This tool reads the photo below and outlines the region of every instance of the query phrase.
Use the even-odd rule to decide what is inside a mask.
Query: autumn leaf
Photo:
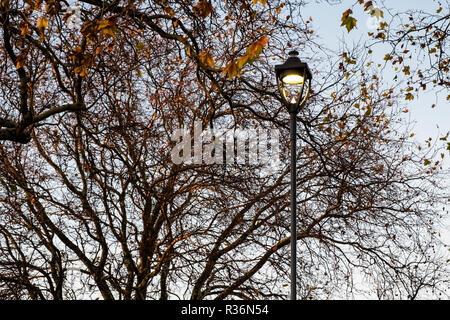
[[[239,69],[236,62],[234,61],[230,61],[227,66],[223,69],[223,74],[228,76],[229,79],[231,79],[237,75],[239,71]]]
[[[408,92],[405,97],[405,100],[411,100],[409,101],[414,100],[414,97],[412,93]]]
[[[87,70],[86,66],[79,66],[75,68],[74,71],[76,73],[80,76],[83,77],[86,75],[87,75]]]
[[[42,29],[41,30],[47,27],[48,27],[48,21],[45,17],[41,17],[38,21],[37,25],[38,29]]]
[[[29,25],[26,23],[22,26],[21,31],[21,35],[24,36],[28,34],[29,32]]]
[[[103,34],[107,36],[114,37],[115,37],[115,33],[116,29],[114,28],[106,28],[102,30]]]
[[[264,6],[266,5],[267,1],[268,0],[253,0],[252,5],[257,5],[255,4],[260,3]]]
[[[375,39],[379,39],[386,40],[386,34],[381,32],[379,33],[375,36]]]
[[[189,46],[185,46],[185,49],[187,56],[192,57],[192,51],[190,46],[188,45]]]
[[[214,12],[214,10],[210,2],[205,0],[202,0],[196,4],[193,8],[193,10],[194,14],[202,18],[205,18],[210,14]]]
[[[248,64],[252,64],[258,58],[262,51],[269,41],[267,37],[263,36],[248,47],[245,54],[236,61],[231,62],[223,69],[223,73],[228,75],[230,79],[237,75],[244,65]]]
[[[175,15],[175,10],[174,12],[173,8],[169,7],[165,7],[167,8],[164,8],[164,11],[171,16],[172,19]]]
[[[215,67],[215,62],[211,55],[207,52],[200,52],[199,55],[200,61],[204,64],[211,67]]]
[[[379,21],[379,19],[384,17],[383,15],[383,11],[378,8],[373,8],[370,12],[370,14],[372,17],[376,17]]]
[[[97,22],[97,29],[100,30],[107,28],[108,28],[114,25],[115,24],[111,21],[107,19],[102,20],[98,21]]]
[[[102,31],[103,34],[108,36],[115,37],[115,34],[117,30],[117,28],[113,21],[109,19],[105,19],[103,20],[97,21],[97,30]]]
[[[402,71],[406,74],[404,75],[410,75],[410,66],[405,66]]]
[[[267,44],[268,42],[268,38],[264,36],[252,44],[247,48],[246,54],[248,57],[247,63],[248,63],[252,64],[258,57],[261,53],[263,49]]]
[[[250,45],[247,49],[245,55],[241,57],[238,61],[238,65],[240,69],[241,68],[246,64],[251,64],[257,59],[268,42],[268,38],[264,36],[258,40]]]
[[[342,23],[341,26],[345,26],[349,32],[354,28],[356,27],[356,19],[350,16],[353,12],[351,9],[348,9],[348,10],[344,12],[341,19]]]
[[[239,70],[240,69],[248,62],[248,57],[249,56],[245,55],[241,57],[237,60],[237,64]]]
[[[34,10],[41,11],[42,9],[43,0],[36,0],[34,4]]]
[[[356,61],[350,58],[346,52],[342,53],[341,55],[344,59],[345,63],[350,64],[356,64]]]
[[[141,51],[142,50],[144,49],[144,43],[140,41],[139,41],[136,46],[137,50]]]
[[[424,165],[426,166],[432,163],[431,162],[431,161],[427,159],[424,160]]]
[[[17,57],[16,64],[16,69],[19,69],[24,67],[25,61],[25,55],[21,55]]]
[[[364,5],[364,10],[367,11],[373,7],[373,5],[372,1],[367,1]]]
[[[39,31],[39,35],[40,41],[42,43],[44,40],[44,31],[48,26],[48,20],[44,17],[42,17],[38,20],[37,25]]]

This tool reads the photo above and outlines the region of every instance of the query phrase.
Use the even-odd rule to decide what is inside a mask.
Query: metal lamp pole
[[[291,213],[290,222],[290,228],[291,238],[290,240],[291,254],[290,266],[291,270],[290,280],[291,284],[290,291],[290,300],[296,300],[297,294],[296,285],[297,263],[297,230],[296,226],[297,206],[297,201],[296,193],[297,189],[296,180],[296,142],[297,138],[296,131],[296,118],[299,111],[305,104],[310,92],[311,82],[312,76],[307,64],[302,62],[298,57],[298,51],[291,51],[288,58],[283,64],[275,66],[276,78],[279,91],[283,102],[290,114],[290,150],[291,154],[290,169],[291,188],[290,197],[290,209]]]
[[[290,141],[291,163],[290,174],[291,184],[290,189],[291,223],[290,229],[291,236],[291,240],[290,244],[291,250],[291,259],[290,263],[291,271],[291,285],[290,300],[296,300],[297,293],[296,292],[296,285],[297,263],[296,265],[297,257],[297,245],[296,236],[297,232],[296,228],[297,202],[296,194],[297,189],[296,168],[296,130],[297,125],[296,120],[297,111],[290,111]]]

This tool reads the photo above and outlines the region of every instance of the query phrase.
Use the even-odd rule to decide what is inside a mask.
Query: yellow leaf
[[[39,29],[43,29],[47,27],[48,27],[48,21],[45,17],[41,17],[38,21],[37,26]]]
[[[200,61],[204,64],[208,66],[214,67],[215,66],[215,62],[214,60],[208,52],[200,52],[199,55]]]
[[[240,57],[237,61],[237,65],[238,69],[240,69],[247,63],[249,58],[247,54],[243,55],[245,56]]]
[[[139,50],[139,51],[144,49],[144,43],[140,41],[139,41],[136,46],[137,50]]]
[[[115,33],[116,29],[114,25],[113,27],[109,27],[105,28],[102,29],[103,34],[108,36],[115,37]]]
[[[192,51],[190,46],[188,44],[185,48],[185,49],[187,56],[192,57]]]
[[[406,75],[410,75],[411,74],[409,66],[405,66],[403,69],[403,71]]]
[[[264,6],[266,5],[267,1],[268,0],[253,0],[252,6],[253,5],[257,5],[255,4],[260,3]]]
[[[228,78],[231,79],[237,75],[239,70],[235,61],[231,61],[223,70],[223,74],[226,75],[228,75]]]
[[[382,11],[378,8],[374,8],[370,11],[370,15],[377,18],[378,19],[383,18],[383,11]]]
[[[111,21],[107,19],[103,20],[97,21],[97,29],[100,30],[105,29],[103,28],[108,28],[114,25],[115,24]]]
[[[142,77],[142,73],[139,68],[136,68],[135,70],[137,74],[137,75],[140,79]]]
[[[247,54],[248,58],[247,62],[252,64],[261,53],[264,47],[267,45],[268,41],[269,41],[267,37],[263,36],[255,42],[250,45],[247,49]]]
[[[348,9],[348,10],[344,12],[341,19],[342,23],[341,26],[345,26],[349,32],[354,28],[356,27],[356,19],[350,16],[351,12],[352,13],[354,12],[350,9]]]
[[[78,66],[80,67],[76,67],[74,70],[75,73],[79,74],[79,76],[84,77],[87,73],[87,68],[84,66]]]
[[[34,6],[34,10],[41,11],[42,7],[43,0],[37,0],[36,2],[35,0]]]

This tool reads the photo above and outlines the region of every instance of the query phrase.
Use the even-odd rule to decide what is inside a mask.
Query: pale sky
[[[312,26],[321,39],[323,44],[332,49],[339,49],[339,44],[342,39],[347,43],[362,41],[368,38],[367,33],[374,30],[370,29],[371,22],[368,14],[364,12],[362,6],[355,7],[352,16],[357,19],[357,28],[348,33],[346,29],[340,26],[342,13],[348,9],[354,4],[355,0],[310,0],[308,5],[304,8],[302,14],[305,18],[312,17]],[[436,96],[436,90],[431,89],[426,92],[420,92],[413,101],[405,101],[405,107],[410,111],[404,116],[415,123],[413,131],[418,142],[422,143],[430,137],[434,140],[445,135],[450,129],[450,104],[446,98],[449,93],[448,90],[443,90]],[[434,13],[439,7],[435,1],[429,0],[373,0],[374,6],[383,4],[388,7],[399,11],[414,10],[421,10]],[[450,245],[450,216],[444,223],[441,233],[443,241]],[[383,57],[387,52],[380,47],[378,50],[374,49],[372,55],[378,61],[383,62]],[[450,168],[450,153],[447,151],[444,161],[445,168]],[[384,76],[385,80],[393,79],[395,72],[386,70]],[[450,9],[450,0],[440,0],[445,11]],[[450,187],[450,176],[445,183]],[[436,108],[431,108],[431,104],[436,104]]]

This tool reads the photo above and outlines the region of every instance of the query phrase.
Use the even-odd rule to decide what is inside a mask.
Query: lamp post
[[[295,301],[297,296],[296,289],[296,235],[297,234],[296,227],[296,117],[299,111],[305,104],[310,92],[312,76],[307,64],[302,62],[298,57],[298,51],[291,51],[288,58],[283,64],[275,66],[276,79],[278,87],[283,103],[287,108],[290,115],[290,126],[291,166],[291,195],[290,199],[291,209],[291,259],[290,263],[291,269],[291,286],[290,299]]]

